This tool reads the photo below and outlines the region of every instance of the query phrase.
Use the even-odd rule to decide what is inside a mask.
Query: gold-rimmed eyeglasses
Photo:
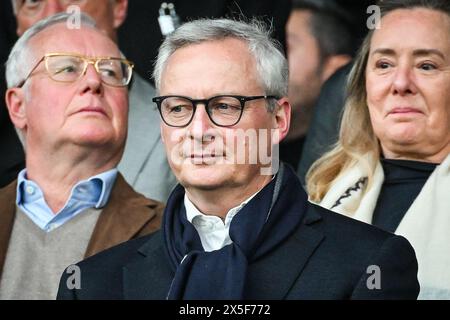
[[[31,77],[33,73],[42,61],[44,61],[46,72],[53,81],[70,83],[74,82],[81,78],[86,72],[88,64],[92,64],[99,75],[104,84],[116,87],[124,87],[128,85],[131,79],[134,65],[132,62],[122,58],[112,57],[90,57],[73,53],[48,53],[41,58],[32,69],[24,80],[19,83],[18,87],[22,87],[27,80]]]

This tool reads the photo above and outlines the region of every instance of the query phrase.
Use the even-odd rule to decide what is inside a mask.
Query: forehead
[[[382,18],[380,29],[375,30],[371,42],[371,51],[380,47],[389,48],[413,49],[422,48],[430,48],[440,49],[448,55],[450,54],[450,39],[449,35],[450,29],[450,17],[442,12],[421,8],[413,9],[401,9],[393,11]]]
[[[162,74],[161,87],[165,89],[174,87],[179,88],[191,89],[206,88],[217,93],[224,92],[239,92],[239,86],[245,91],[256,82],[257,77],[255,60],[248,47],[245,41],[233,38],[227,38],[222,40],[208,41],[183,47],[175,51],[169,58]]]
[[[169,58],[167,65],[171,65],[172,68],[181,62],[189,63],[193,61],[205,59],[209,62],[215,61],[219,64],[226,62],[229,62],[235,65],[254,64],[254,60],[249,50],[247,43],[242,40],[233,38],[224,38],[226,39],[219,40],[207,41],[195,44],[188,45],[176,50]]]
[[[91,56],[109,56],[120,57],[120,52],[115,43],[100,30],[90,27],[82,26],[78,29],[68,29],[64,23],[60,23],[51,26],[37,34],[31,39],[29,44],[32,48],[33,52],[37,52],[41,55],[51,52],[69,52],[78,53]]]

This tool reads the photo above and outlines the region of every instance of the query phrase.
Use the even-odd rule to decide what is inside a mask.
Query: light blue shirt
[[[55,214],[49,207],[46,202],[41,188],[33,181],[26,179],[26,168],[19,173],[18,178],[16,204],[37,226],[46,232],[49,232],[62,225],[83,211],[89,208],[94,208],[98,209],[104,207],[107,203],[113,186],[117,176],[118,170],[115,168],[91,177],[87,180],[80,181],[72,188],[71,193],[63,208]]]

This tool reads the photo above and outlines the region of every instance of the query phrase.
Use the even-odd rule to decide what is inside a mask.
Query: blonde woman
[[[406,237],[415,249],[419,264],[420,298],[450,298],[450,193],[450,2],[446,0],[387,0],[378,2],[382,13],[380,27],[369,33],[362,46],[350,76],[348,85],[349,95],[344,112],[339,140],[335,147],[316,162],[308,173],[307,187],[311,200],[324,207]]]

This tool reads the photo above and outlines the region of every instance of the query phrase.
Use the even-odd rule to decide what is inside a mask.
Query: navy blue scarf
[[[175,273],[167,299],[245,299],[246,276],[248,265],[279,245],[295,231],[300,223],[307,204],[307,196],[294,172],[287,166],[281,165],[277,176],[267,185],[248,203],[236,214],[231,223],[229,233],[233,243],[215,251],[205,252],[202,246],[200,238],[195,228],[187,219],[184,204],[184,187],[177,186],[168,200],[164,215],[163,226],[163,231],[165,246],[172,269]],[[290,210],[291,206],[301,204],[297,210]]]

